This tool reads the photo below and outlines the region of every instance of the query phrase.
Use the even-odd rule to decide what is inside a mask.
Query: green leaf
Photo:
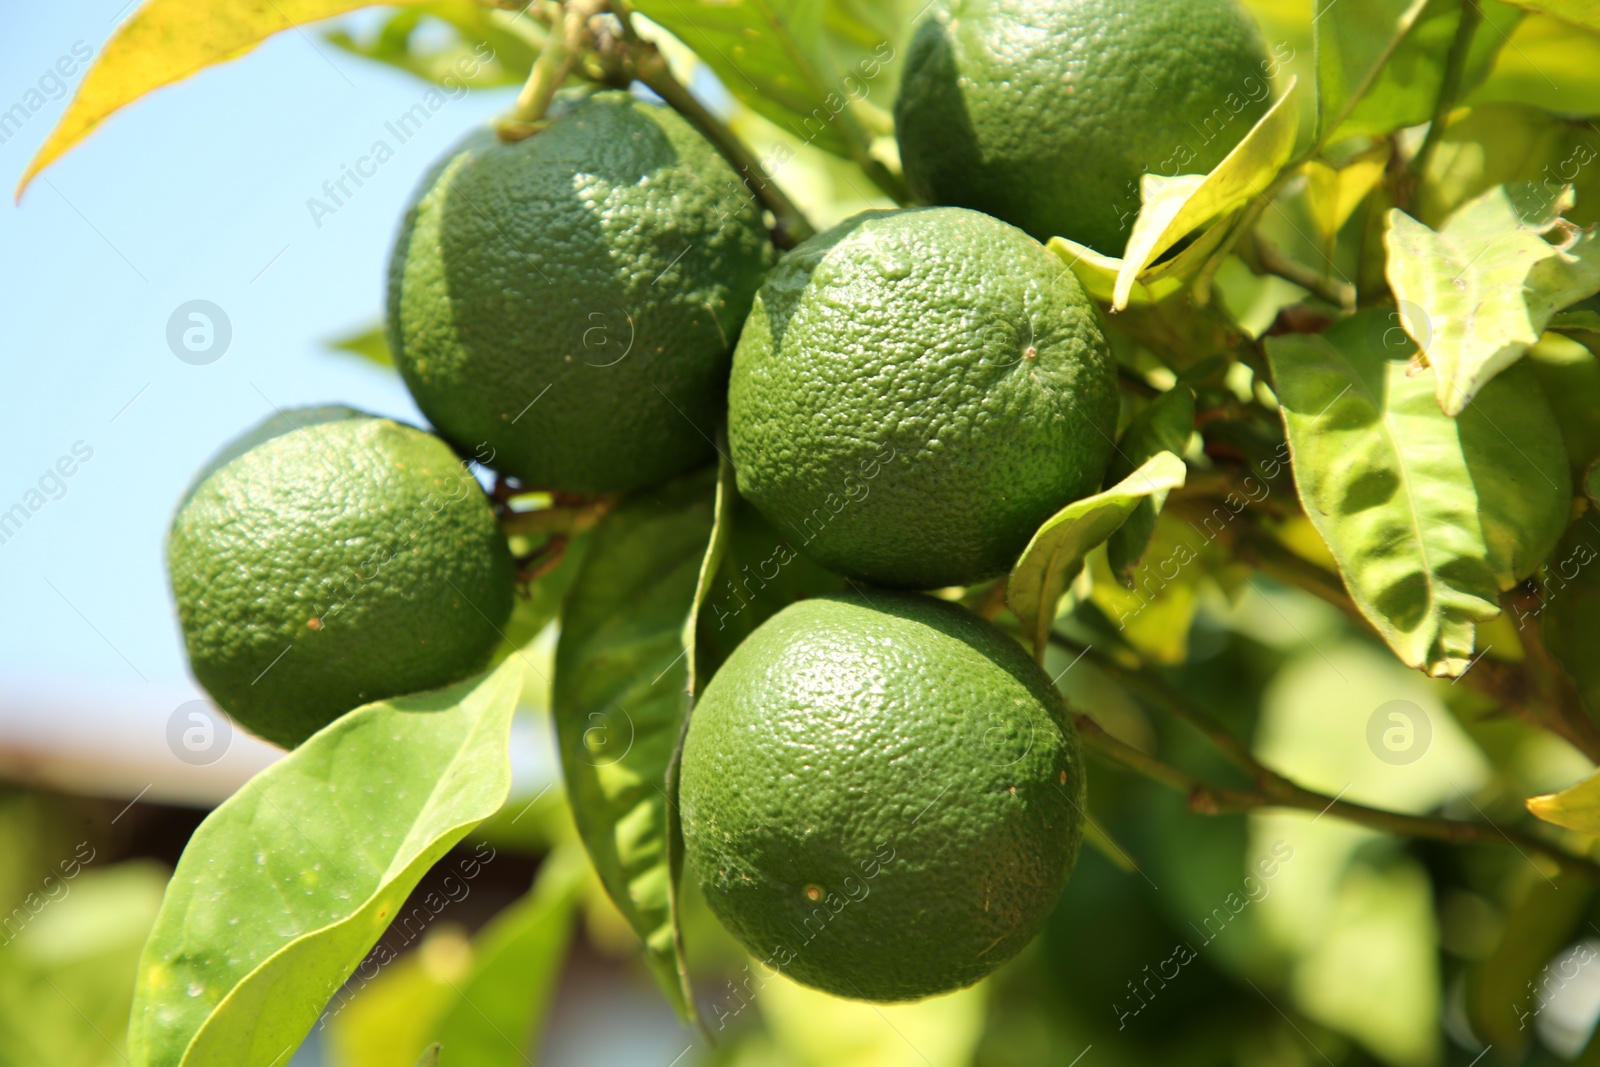
[[[1240,209],[1267,191],[1275,182],[1292,153],[1299,126],[1297,83],[1292,81],[1284,94],[1219,165],[1208,175],[1182,175],[1170,178],[1147,173],[1141,187],[1142,208],[1133,226],[1119,271],[1112,304],[1118,311],[1129,305],[1134,285],[1160,255],[1206,223]],[[1216,252],[1215,244],[1207,254]]]
[[[1600,520],[1592,508],[1578,517],[1548,560],[1541,576],[1541,605],[1536,612],[1544,644],[1574,682],[1580,698],[1592,716],[1600,717],[1600,567],[1594,566],[1600,558]],[[1596,491],[1596,468],[1589,469],[1585,494]],[[1519,630],[1528,622],[1526,617],[1516,619]]]
[[[353,354],[375,365],[393,370],[394,365],[387,341],[384,327],[380,324],[359,332],[340,338],[327,341],[328,347],[337,351]]]
[[[1181,456],[1186,450],[1193,428],[1195,414],[1194,395],[1188,385],[1181,381],[1173,388],[1157,397],[1130,422],[1119,441],[1105,480],[1112,485],[1123,481],[1136,469],[1161,452],[1170,452]],[[1107,543],[1108,561],[1112,571],[1124,585],[1132,589],[1132,576],[1149,544],[1161,508],[1165,502],[1167,491],[1161,490],[1141,500],[1126,521],[1112,534]]]
[[[1317,72],[1318,108],[1316,142],[1321,146],[1337,139],[1342,126],[1373,85],[1391,57],[1422,14],[1429,0],[1315,0],[1314,47]]]
[[[1600,346],[1600,332],[1547,333],[1538,344],[1529,349],[1525,361],[1539,383],[1556,417],[1575,481],[1581,481],[1600,455],[1600,363],[1592,349]],[[1552,324],[1552,331],[1556,330],[1560,320],[1567,314],[1588,315],[1592,312],[1558,314]],[[1589,346],[1578,342],[1578,337],[1588,337]]]
[[[427,1048],[417,1061],[415,1067],[439,1067],[441,1059],[442,1046],[436,1043]]]
[[[86,137],[116,111],[156,89],[188,77],[209,66],[239,57],[273,34],[292,27],[369,6],[369,0],[275,0],[266,4],[241,4],[224,0],[147,0],[116,28],[58,123],[25,170],[16,191],[18,199],[36,174]]]
[[[843,0],[636,0],[634,8],[667,29],[697,53],[736,98],[799,140],[851,159],[865,153],[871,139],[858,114],[862,100],[877,99],[887,111],[897,82],[894,63],[903,48],[911,5],[898,2],[847,2]]]
[[[510,11],[496,11],[468,0],[434,0],[390,13],[373,35],[358,40],[342,29],[329,30],[323,37],[335,46],[366,59],[392,66],[450,90],[519,85],[527,78],[545,33],[531,17],[521,17]],[[418,28],[435,29],[441,21],[451,30],[445,43],[436,42],[436,34],[418,34]]]
[[[1600,8],[1591,0],[1516,0],[1517,5],[1528,10],[1553,16],[1577,26],[1600,32]]]
[[[1037,655],[1043,655],[1062,593],[1081,570],[1088,552],[1108,538],[1130,517],[1144,498],[1182,486],[1187,472],[1183,460],[1169,451],[1154,456],[1113,487],[1065,506],[1041,526],[1025,549],[1007,581],[1006,601],[1032,640]]]
[[[1471,105],[1498,101],[1528,104],[1560,115],[1585,116],[1600,113],[1600,30],[1582,31],[1572,22],[1535,13],[1520,21],[1499,53],[1487,78],[1465,101]]]
[[[1597,773],[1558,793],[1532,797],[1525,802],[1529,811],[1537,817],[1552,824],[1594,836],[1600,836],[1600,773]]]
[[[687,704],[688,651],[682,640],[714,520],[710,471],[634,496],[614,510],[592,532],[584,562],[568,594],[556,656],[553,709],[567,791],[577,827],[606,891],[643,942],[647,962],[679,1013],[690,1019],[693,1009],[683,976],[672,917],[668,841],[668,772]]]
[[[141,961],[130,1033],[131,1061],[141,1067],[226,1063],[234,1067],[269,1067],[298,1046],[323,1007],[379,938],[422,875],[473,826],[499,809],[509,790],[508,730],[521,684],[521,663],[514,658],[490,674],[446,689],[364,706],[331,723],[283,759],[262,772],[203,821],[184,851]]]
[[[1385,240],[1388,256],[1386,275],[1398,301],[1402,323],[1436,372],[1437,403],[1449,415],[1459,415],[1487,381],[1519,359],[1538,339],[1556,311],[1600,291],[1600,242],[1594,233],[1577,230],[1560,217],[1573,201],[1570,186],[1552,194],[1531,183],[1496,187],[1454,213],[1437,233],[1396,208],[1389,211]],[[1545,237],[1558,231],[1562,241],[1552,245]]]
[[[732,464],[724,457],[719,468],[715,529],[702,568],[690,627],[694,662],[691,675],[691,691],[698,697],[718,667],[745,637],[770,617],[796,601],[849,588],[848,580],[822,567],[771,525],[756,508],[738,494]]]
[[[1318,0],[1314,27],[1319,99],[1316,143],[1323,147],[1352,136],[1382,137],[1397,130],[1427,122],[1433,114],[1444,79],[1447,60],[1460,23],[1462,0]],[[1459,91],[1464,96],[1486,77],[1497,52],[1522,15],[1516,9],[1492,0],[1469,0],[1480,9],[1484,18],[1475,33],[1466,59]]]
[[[1331,551],[1354,601],[1403,662],[1437,676],[1457,676],[1467,668],[1473,652],[1476,623],[1498,615],[1498,595],[1534,570],[1558,540],[1569,510],[1570,476],[1553,414],[1525,368],[1517,368],[1488,384],[1474,404],[1455,420],[1440,413],[1427,375],[1409,376],[1406,363],[1415,350],[1390,311],[1372,310],[1338,323],[1322,335],[1288,335],[1268,339],[1267,351],[1290,443],[1294,476],[1306,512]]]
[[[1586,225],[1600,219],[1600,167],[1589,166],[1600,156],[1600,132],[1586,123],[1566,121],[1527,105],[1490,103],[1456,112],[1448,123],[1414,197],[1411,214],[1424,224],[1436,227],[1457,210],[1501,184],[1537,181],[1547,197],[1553,197],[1563,184],[1573,184],[1576,200],[1572,220]]]
[[[453,987],[455,994],[434,1030],[439,1044],[449,1050],[451,1063],[479,1067],[519,1067],[532,1062],[540,1046],[540,1024],[563,966],[572,928],[573,912],[588,881],[588,864],[575,843],[550,854],[543,863],[535,887],[518,902],[497,915],[477,937],[474,967],[465,981]]]
[[[1529,874],[1519,895],[1510,902],[1493,953],[1472,965],[1466,974],[1464,1007],[1475,1036],[1511,1053],[1519,1061],[1535,1030],[1528,1024],[1541,1005],[1542,983],[1551,972],[1552,960],[1577,939],[1585,936],[1585,919],[1594,896],[1594,886],[1583,878],[1558,875],[1554,880]]]

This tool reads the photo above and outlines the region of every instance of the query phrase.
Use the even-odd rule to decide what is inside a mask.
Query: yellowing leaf
[[[1291,156],[1299,126],[1298,98],[1294,81],[1284,94],[1218,166],[1208,175],[1182,175],[1170,178],[1146,174],[1142,188],[1143,206],[1131,232],[1115,288],[1113,306],[1119,310],[1127,306],[1136,280],[1164,252],[1208,222],[1238,209],[1269,189]]]
[[[1600,837],[1600,773],[1597,773],[1558,793],[1529,798],[1525,803],[1529,811],[1540,819],[1565,828]]]
[[[1187,472],[1183,460],[1172,452],[1159,452],[1114,487],[1068,505],[1039,527],[1007,581],[1007,602],[1034,642],[1036,653],[1045,647],[1062,593],[1078,574],[1089,551],[1111,536],[1147,497],[1183,486]]]
[[[1565,21],[1584,28],[1600,32],[1600,6],[1592,0],[1514,0],[1517,6],[1533,11],[1557,17]]]
[[[115,30],[63,116],[22,175],[16,191],[18,199],[36,174],[93,132],[112,113],[156,89],[181,80],[209,66],[243,55],[273,33],[371,5],[365,0],[148,0]],[[419,0],[391,0],[401,5]]]
[[[1402,323],[1437,372],[1437,398],[1442,411],[1459,416],[1485,383],[1521,357],[1537,340],[1556,312],[1600,290],[1600,243],[1593,232],[1577,230],[1560,217],[1573,203],[1570,186],[1553,195],[1534,183],[1497,186],[1459,209],[1435,232],[1398,209],[1390,210],[1385,239],[1388,255],[1386,274],[1398,301]],[[1545,235],[1563,230],[1561,244],[1550,244]]]
[[[1338,233],[1364,199],[1382,179],[1391,154],[1389,142],[1383,142],[1357,156],[1343,167],[1336,169],[1320,161],[1309,162],[1305,169],[1307,183],[1306,204],[1318,233],[1325,244],[1331,244]]]

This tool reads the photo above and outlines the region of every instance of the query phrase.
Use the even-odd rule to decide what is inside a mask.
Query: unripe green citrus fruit
[[[1082,835],[1084,779],[1076,734],[1050,678],[1002,631],[961,607],[917,594],[874,593],[870,596],[828,596],[793,604],[756,629],[717,671],[692,713],[681,762],[680,807],[688,865],[715,915],[754,955],[795,980],[843,997],[884,1001],[915,999],[971,985],[1017,954],[1043,926],[1074,864]]]
[[[221,708],[252,732],[288,748],[344,712],[367,702],[453,683],[485,666],[511,610],[514,572],[506,542],[481,487],[443,441],[416,428],[341,408],[322,408],[276,416],[223,450],[180,505],[169,534],[168,566],[192,671]]]
[[[655,484],[708,458],[722,408],[729,353],[773,253],[758,208],[739,178],[704,138],[673,111],[640,102],[625,92],[609,91],[556,102],[547,128],[519,142],[503,143],[489,129],[472,134],[437,165],[406,215],[389,265],[388,336],[397,366],[428,420],[462,451],[534,488],[593,493]]]
[[[1139,180],[1145,172],[1167,175],[1206,173],[1221,161],[1269,107],[1271,65],[1253,22],[1233,0],[953,0],[924,19],[913,38],[895,107],[897,136],[907,183],[922,200],[979,209],[1016,224],[1042,241],[1059,235],[1119,256],[1140,206]]]
[[[929,588],[968,583],[1009,571],[1036,528],[1060,507],[1099,488],[1119,411],[1114,369],[1097,313],[1067,266],[1018,229],[985,215],[955,207],[863,213],[795,247],[768,276],[736,350],[729,394],[729,440],[739,488],[778,528],[823,564],[846,574],[893,587]]]

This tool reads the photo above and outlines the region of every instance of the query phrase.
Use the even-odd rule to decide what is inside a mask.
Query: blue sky
[[[159,744],[170,709],[193,695],[162,568],[163,537],[172,508],[193,472],[223,441],[282,406],[337,401],[414,421],[419,416],[397,378],[326,348],[326,341],[372,325],[381,315],[383,270],[397,219],[421,174],[465,129],[507,107],[513,90],[466,94],[445,104],[414,138],[399,146],[383,126],[420,100],[429,87],[410,76],[337,51],[309,30],[282,33],[245,57],[163,90],[119,114],[35,181],[20,206],[0,205],[0,361],[0,513],[20,502],[44,503],[0,549],[0,745],[43,732],[67,736],[100,729],[135,744]],[[123,0],[12,7],[0,38],[0,112],[50,80],[59,59],[91,48],[97,57],[122,10]],[[173,310],[194,299],[220,306],[231,325],[231,342],[219,360],[200,366],[177,359],[166,339]],[[306,203],[382,137],[397,150],[333,215],[315,219]],[[48,102],[0,147],[0,183],[9,191],[68,103],[65,96]],[[70,478],[47,475],[63,456]]]

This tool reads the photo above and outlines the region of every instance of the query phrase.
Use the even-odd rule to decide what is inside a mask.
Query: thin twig
[[[1253,251],[1262,270],[1307,290],[1324,301],[1339,308],[1352,309],[1355,303],[1355,290],[1349,284],[1327,277],[1321,272],[1302,264],[1286,255],[1271,242],[1257,235],[1253,235]]]
[[[1255,788],[1246,790],[1216,786],[1111,736],[1091,718],[1077,713],[1074,718],[1086,746],[1144,776],[1186,794],[1191,811],[1207,814],[1235,813],[1277,807],[1317,812],[1393,834],[1460,844],[1510,845],[1547,858],[1561,867],[1600,881],[1600,864],[1524,832],[1487,823],[1406,814],[1354,803],[1304,788],[1258,762],[1245,744],[1159,679],[1142,672],[1128,672],[1092,651],[1089,655],[1127,682],[1137,679],[1136,685],[1174,715],[1199,730],[1255,782]],[[1076,644],[1054,634],[1051,639],[1066,648],[1079,649]]]

